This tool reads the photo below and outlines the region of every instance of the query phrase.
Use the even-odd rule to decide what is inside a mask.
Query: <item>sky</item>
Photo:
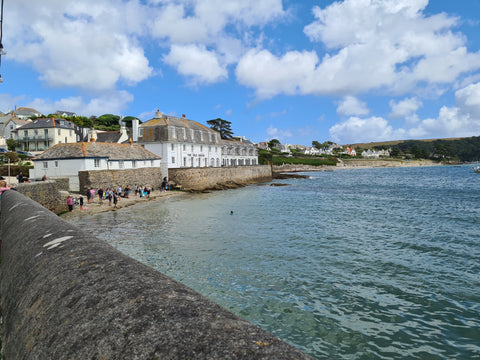
[[[108,113],[136,117],[144,121],[151,119],[157,110],[169,115],[186,117],[204,124],[211,119],[221,118],[230,121],[234,134],[258,142],[279,139],[282,143],[308,145],[315,141],[332,141],[342,144],[395,140],[480,136],[480,0],[282,0],[4,0],[2,42],[7,54],[1,58],[0,111],[6,112],[16,107],[32,107],[45,114],[61,110],[88,116]]]

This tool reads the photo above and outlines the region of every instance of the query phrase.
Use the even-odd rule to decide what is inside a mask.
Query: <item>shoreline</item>
[[[74,219],[85,217],[105,212],[121,210],[121,209],[138,204],[144,203],[150,201],[155,201],[162,200],[176,196],[186,195],[188,193],[173,190],[165,192],[164,191],[156,190],[157,191],[152,191],[149,198],[136,196],[134,194],[128,198],[120,198],[117,204],[117,208],[114,207],[113,202],[109,207],[108,200],[103,200],[101,204],[97,195],[90,204],[87,203],[87,199],[85,195],[82,195],[84,199],[83,211],[81,211],[79,205],[74,205],[74,210],[71,212],[68,211],[58,215],[58,216],[67,221]],[[78,197],[82,194],[72,193],[72,197]]]

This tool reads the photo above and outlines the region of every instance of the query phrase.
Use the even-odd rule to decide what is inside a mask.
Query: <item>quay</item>
[[[1,252],[0,281],[0,295],[2,358],[9,359],[239,359],[312,359],[308,355],[221,307],[188,287],[125,255],[93,235],[100,230],[93,227],[84,231],[65,221],[36,202],[16,191],[11,190],[3,193],[0,202],[1,217],[0,228]]]

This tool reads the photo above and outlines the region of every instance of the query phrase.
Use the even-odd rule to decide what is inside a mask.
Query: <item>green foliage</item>
[[[218,118],[216,119],[208,120],[207,123],[210,127],[212,129],[220,133],[221,138],[224,139],[232,139],[233,135],[233,132],[231,128],[231,122]]]
[[[321,143],[317,141],[312,141],[312,146],[318,149],[328,148],[335,143],[331,142],[333,141],[328,141]]]
[[[271,163],[272,162],[272,158],[273,156],[271,152],[267,150],[263,149],[258,149],[258,160],[260,165],[267,165]]]
[[[120,125],[110,125],[112,126],[96,125],[98,126],[94,126],[94,128],[103,131],[118,131],[120,129]]]
[[[6,159],[10,159],[10,163],[15,163],[19,160],[18,155],[16,152],[8,152],[4,155],[8,158]]]
[[[19,172],[22,172],[24,176],[29,176],[29,170],[33,168],[33,166],[31,165],[27,165],[25,164],[21,165],[15,164],[17,165],[10,165],[10,176],[15,176],[19,174]],[[9,166],[5,164],[0,166],[0,176],[8,176],[8,170]]]
[[[127,116],[122,119],[122,120],[126,125],[126,127],[132,127],[132,121],[135,120],[139,120],[140,125],[142,122],[141,120],[135,117],[131,116]]]
[[[308,158],[288,157],[273,157],[272,161],[273,165],[294,164],[298,164],[316,166],[328,165],[329,166],[334,166],[337,164],[337,160],[331,157],[327,158]]]
[[[11,151],[15,151],[15,150],[17,146],[17,141],[14,139],[12,138],[10,138],[6,140],[7,149]]]
[[[111,114],[104,114],[95,119],[95,124],[99,127],[100,126],[109,127],[117,125],[119,129],[119,124],[120,116]]]
[[[278,139],[273,139],[267,142],[268,145],[271,150],[275,149],[282,144],[280,142]]]

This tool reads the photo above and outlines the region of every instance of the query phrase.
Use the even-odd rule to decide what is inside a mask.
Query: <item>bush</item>
[[[337,160],[333,157],[327,158],[297,158],[291,157],[287,158],[281,157],[273,157],[273,165],[294,164],[308,165],[315,166],[321,166],[323,165],[334,166],[337,164]]]
[[[10,159],[10,163],[14,163],[18,162],[18,154],[15,152],[8,152],[4,155],[8,158],[6,159]]]

